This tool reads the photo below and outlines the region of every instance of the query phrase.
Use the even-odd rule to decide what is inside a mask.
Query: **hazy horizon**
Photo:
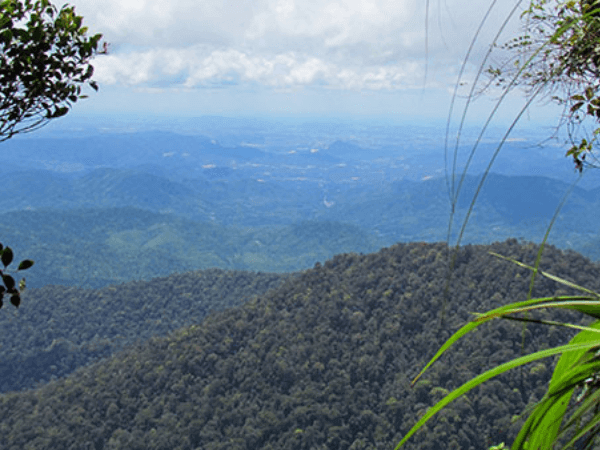
[[[319,2],[315,0],[259,0],[250,4],[226,0],[197,1],[177,0],[167,3],[156,0],[110,0],[100,3],[93,0],[73,0],[73,4],[92,33],[101,32],[109,46],[109,55],[99,55],[93,62],[100,90],[78,104],[64,121],[95,114],[163,115],[292,118],[343,118],[347,120],[370,120],[374,117],[400,121],[409,119],[445,121],[460,69],[470,43],[491,2],[487,0],[477,0],[469,4],[469,14],[464,14],[464,5],[454,0],[432,1],[427,16],[424,2],[413,0],[390,1],[386,0]],[[462,102],[470,87],[479,64],[512,5],[497,3],[489,16],[464,71],[459,92]],[[484,97],[473,103],[466,121],[480,123],[490,112],[499,94],[492,92],[490,98]],[[497,113],[497,121],[508,124],[523,103],[522,93],[514,93]],[[532,106],[528,121],[553,124],[561,109],[544,105]],[[518,8],[499,42],[506,42],[520,30]],[[461,109],[458,103],[453,116],[459,117]]]

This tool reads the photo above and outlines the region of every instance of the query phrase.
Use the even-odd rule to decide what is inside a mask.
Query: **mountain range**
[[[3,177],[6,188],[0,202],[0,237],[13,247],[18,256],[34,259],[37,263],[29,272],[29,286],[40,287],[46,284],[62,284],[86,287],[99,287],[130,280],[148,279],[173,273],[215,267],[226,269],[283,272],[302,270],[342,252],[371,252],[400,241],[441,241],[447,238],[450,209],[445,178],[434,178],[422,181],[399,180],[350,186],[343,182],[331,182],[321,187],[315,182],[292,180],[262,182],[237,175],[232,179],[204,178],[177,181],[166,177],[130,169],[99,168],[77,177],[49,171],[34,170],[11,173]],[[509,176],[490,174],[478,199],[464,237],[464,242],[485,242],[512,237],[540,241],[569,185],[559,181],[542,177]],[[557,218],[549,240],[556,245],[577,250],[594,259],[600,257],[597,244],[597,224],[600,219],[600,190],[575,188]],[[452,240],[456,237],[477,187],[478,177],[466,177],[456,205]]]
[[[500,322],[459,344],[412,388],[409,382],[452,331],[480,311],[526,297],[531,275],[524,269],[490,256],[490,250],[532,265],[539,249],[528,241],[540,241],[577,175],[555,150],[536,145],[535,135],[508,141],[479,193],[478,183],[498,140],[484,140],[467,176],[446,177],[440,128],[422,125],[349,127],[333,123],[282,124],[212,118],[182,122],[167,130],[142,123],[127,128],[109,120],[75,130],[56,130],[9,140],[1,145],[0,238],[21,259],[34,258],[19,310],[7,304],[0,312],[0,327],[6,336],[0,348],[0,446],[9,450],[34,449],[361,449],[392,448],[435,400],[488,367],[535,349],[567,341],[565,330]],[[544,395],[552,362],[542,362],[495,380],[456,402],[409,443],[412,449],[480,449],[512,439],[522,420],[518,414]],[[541,269],[598,291],[598,266],[575,251],[600,260],[598,229],[600,189],[588,176],[574,188],[556,218],[542,261]],[[548,279],[537,277],[533,295],[562,295],[568,292]],[[470,213],[453,270],[448,272],[451,246]],[[573,315],[537,312],[537,319],[577,319]],[[459,184],[462,193],[450,202]]]

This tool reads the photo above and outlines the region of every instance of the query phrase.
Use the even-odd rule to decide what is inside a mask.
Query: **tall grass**
[[[398,443],[396,450],[400,449],[420,428],[449,403],[483,383],[507,371],[544,358],[560,355],[544,397],[526,414],[527,418],[512,446],[512,449],[551,449],[560,441],[563,448],[570,448],[577,442],[578,448],[592,448],[600,431],[600,294],[570,282],[556,275],[545,273],[539,267],[544,246],[560,210],[580,177],[565,194],[548,226],[533,267],[500,255],[494,255],[531,270],[531,281],[526,300],[513,303],[479,314],[450,337],[413,381],[413,384],[457,341],[484,323],[498,319],[558,326],[577,330],[577,334],[567,344],[525,355],[498,366],[472,379],[451,392],[430,409]],[[449,249],[455,211],[461,189],[470,164],[487,129],[510,92],[522,82],[548,48],[563,39],[580,22],[567,20],[556,24],[556,30],[518,65],[486,120],[467,158],[466,163],[457,181],[457,159],[465,120],[472,101],[476,95],[476,87],[491,54],[508,22],[523,2],[517,1],[498,31],[480,65],[460,118],[453,149],[449,156],[450,126],[463,73],[482,28],[496,5],[495,0],[490,5],[471,43],[455,86],[447,123],[445,148],[446,180],[451,206],[447,240]],[[540,79],[529,92],[525,105],[518,111],[491,157],[470,204],[449,259],[449,272],[446,288],[447,294],[458,250],[477,199],[497,156],[516,125],[535,99],[547,93],[569,67],[559,67],[545,79]],[[529,317],[528,312],[542,308],[572,310],[596,320],[590,326],[584,326],[566,322],[534,320]],[[577,291],[581,295],[531,298],[533,283],[537,276],[545,277]],[[600,1],[578,0],[583,11],[581,19],[587,23],[600,14]],[[524,17],[529,27],[529,20],[550,2],[545,0],[530,0]],[[580,155],[571,151],[578,169],[582,168]],[[558,5],[575,6],[575,1],[557,1]],[[503,443],[493,449],[505,448]],[[569,62],[555,61],[558,65]],[[570,115],[578,110],[571,108]],[[588,114],[596,112],[588,108]],[[600,114],[594,118],[600,120]]]

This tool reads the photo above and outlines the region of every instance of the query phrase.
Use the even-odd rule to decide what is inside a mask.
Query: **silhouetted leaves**
[[[34,265],[34,261],[30,260],[23,260],[19,265],[17,270],[22,271],[20,270],[25,270],[33,266]]]
[[[15,281],[13,277],[9,275],[2,275],[2,278],[7,290],[7,293],[14,293],[15,285]]]
[[[80,99],[82,86],[87,83],[97,91],[97,84],[90,79],[94,71],[89,61],[97,54],[106,52],[99,49],[100,34],[88,36],[86,27],[82,27],[82,17],[76,15],[74,7],[65,5],[58,9],[48,0],[2,0],[0,7],[0,142],[18,133],[31,131],[40,128],[49,120],[64,116],[72,105]]]
[[[82,85],[88,83],[97,91],[97,85],[91,79],[94,70],[89,61],[97,54],[106,51],[98,51],[101,34],[87,36],[87,27],[82,27],[82,17],[76,15],[74,7],[65,5],[58,9],[48,0],[0,0],[0,142],[9,139],[16,134],[38,129],[50,120],[67,114],[72,104],[82,97],[81,92]],[[19,282],[19,291],[15,287],[15,281],[13,277],[2,272],[2,279],[6,289],[0,295],[11,294],[10,302],[17,308],[20,304],[20,293],[25,287],[24,279]],[[5,270],[12,263],[14,255],[11,247],[4,247],[0,243],[0,260]],[[32,260],[23,260],[17,270],[26,270],[34,264]]]
[[[525,33],[509,41],[503,48],[509,51],[509,57],[505,57],[500,67],[491,67],[487,71],[495,83],[508,91],[517,86],[523,87],[530,96],[542,95],[564,107],[565,114],[560,119],[559,126],[567,125],[568,133],[572,146],[566,155],[572,155],[577,170],[582,171],[585,163],[597,168],[597,162],[585,161],[584,155],[592,152],[593,142],[587,143],[585,137],[588,133],[587,127],[580,127],[584,121],[591,120],[595,129],[593,135],[599,134],[600,108],[600,48],[598,44],[600,37],[600,25],[598,4],[588,0],[559,2],[558,5],[551,2],[538,0],[530,2],[522,15],[525,26]]]
[[[9,265],[13,262],[14,254],[10,247],[3,247],[0,243],[0,260],[4,266],[4,270],[0,270],[0,274],[4,286],[0,286],[0,299],[2,299],[4,295],[10,295],[11,297],[10,302],[17,308],[20,304],[20,293],[24,291],[26,287],[25,279],[20,279],[17,288],[15,278],[7,273]],[[26,259],[20,262],[17,270],[26,270],[34,265],[34,261]],[[2,303],[0,303],[0,308],[2,307]]]
[[[2,250],[1,254],[0,259],[5,268],[9,265],[10,265],[13,259],[13,252],[11,248],[7,247]]]

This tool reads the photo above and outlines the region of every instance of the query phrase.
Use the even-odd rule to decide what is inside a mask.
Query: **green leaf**
[[[0,38],[2,42],[6,45],[9,45],[13,37],[13,34],[11,30],[9,29],[7,29],[1,32],[0,34]]]
[[[584,296],[580,297],[574,296],[562,297],[538,299],[544,301],[528,305],[520,306],[516,306],[505,312],[490,311],[489,313],[477,314],[477,318],[473,321],[488,320],[495,318],[510,318],[507,315],[527,312],[538,309],[553,308],[570,309],[590,316],[596,318],[600,318],[600,300],[594,297],[588,297]],[[583,330],[588,328],[572,324],[561,324],[564,326],[568,326],[575,329]]]
[[[573,388],[571,390],[553,398],[546,398],[537,405],[536,408],[522,427],[519,435],[513,444],[512,449],[523,449],[532,446],[532,448],[552,448],[550,443],[553,442],[556,435],[555,430],[560,426],[564,412],[561,408],[567,406],[568,400],[572,394]],[[548,428],[548,433],[543,433],[540,435],[539,430],[544,430],[544,426]]]
[[[600,303],[585,296],[566,296],[562,297],[550,297],[538,298],[520,302],[517,302],[494,309],[483,314],[478,314],[476,318],[462,327],[449,338],[416,377],[412,382],[413,385],[434,362],[456,342],[465,335],[480,325],[490,320],[499,318],[503,316],[537,308],[556,307],[579,310],[589,308],[592,312],[597,303],[600,309]]]
[[[592,99],[594,95],[594,91],[592,87],[587,87],[585,91],[585,96],[588,101]]]
[[[24,260],[20,262],[20,263],[17,270],[26,270],[34,265],[34,261],[32,260]]]
[[[575,104],[570,108],[570,112],[573,113],[580,109],[584,104],[584,102],[579,102]]]
[[[596,427],[597,427],[600,422],[600,413],[596,413],[590,421],[584,427],[580,429],[578,433],[577,432],[573,438],[562,448],[566,449],[569,448],[573,448],[575,442],[584,437],[587,433],[591,431]],[[593,405],[588,408],[591,409],[597,405]]]
[[[52,118],[56,118],[61,117],[67,114],[69,110],[69,108],[65,106],[66,107],[61,107],[63,106],[59,107],[56,107],[55,110],[52,114]]]
[[[5,268],[12,262],[13,258],[13,252],[11,248],[7,247],[3,249],[1,254],[0,259]]]
[[[17,309],[19,306],[21,301],[20,296],[18,293],[11,295],[10,301]]]
[[[600,299],[600,295],[594,291],[586,288],[554,275],[548,273],[543,271],[538,271],[539,274],[547,278],[557,282],[571,288],[587,293],[596,297]],[[535,268],[514,259],[493,252],[488,253],[497,257],[511,262],[521,267],[526,268],[533,271]],[[584,138],[582,141],[582,145],[587,144],[587,142]]]
[[[587,363],[586,356],[589,350],[583,349],[563,353],[556,365],[546,395],[538,404],[521,430],[514,443],[512,448],[523,449],[526,441],[529,448],[551,448],[559,434],[561,423],[565,414],[574,390],[580,383],[598,371],[600,367],[600,363],[596,361],[592,364]],[[589,326],[591,331],[583,331],[579,333],[569,342],[573,345],[582,344],[591,344],[600,347],[600,336],[592,330],[600,330],[600,321]],[[583,360],[585,364],[578,364]]]
[[[13,277],[12,276],[3,274],[2,277],[4,284],[6,287],[6,292],[10,293],[10,292],[14,290],[15,286],[15,281]]]
[[[581,404],[570,417],[568,422],[564,425],[562,430],[558,437],[561,438],[570,430],[574,427],[581,430],[562,448],[569,448],[576,441],[582,437],[591,429],[598,425],[600,421],[600,413],[597,414],[589,420],[588,424],[581,428],[581,420],[584,415],[593,409],[595,410],[600,400],[600,390],[596,389],[591,395],[587,396]],[[579,397],[576,402],[579,403],[581,399]]]
[[[428,410],[425,414],[409,431],[398,444],[394,450],[400,449],[413,434],[417,431],[436,414],[447,405],[456,399],[488,380],[513,368],[548,357],[567,352],[571,352],[596,348],[600,345],[600,341],[589,342],[576,344],[569,344],[544,350],[512,360],[488,371],[472,379],[450,393]]]

